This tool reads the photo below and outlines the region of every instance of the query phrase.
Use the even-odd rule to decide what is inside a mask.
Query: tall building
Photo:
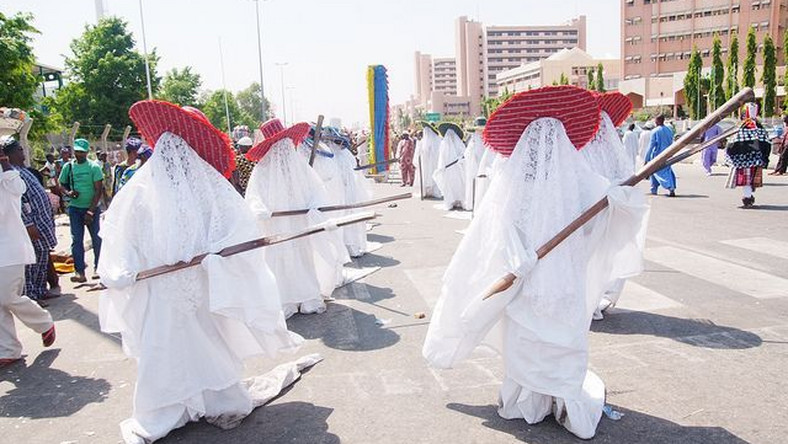
[[[588,72],[592,71],[596,77],[599,63],[603,66],[603,75],[605,90],[617,90],[620,79],[620,59],[595,59],[579,48],[563,49],[545,59],[525,64],[515,68],[500,72],[496,76],[499,90],[506,89],[512,93],[533,89],[559,82],[562,76],[565,76],[570,84],[584,88],[588,88]]]
[[[741,67],[746,53],[745,37],[750,27],[754,27],[759,45],[767,34],[771,36],[777,46],[778,64],[783,64],[782,36],[788,19],[785,0],[705,0],[701,2],[694,0],[621,0],[621,40],[622,74],[621,91],[630,96],[636,107],[662,105],[675,107],[684,103],[683,91],[683,80],[694,45],[700,50],[705,68],[710,66],[712,44],[714,34],[719,34],[723,47],[723,53],[727,52],[731,36],[735,31],[739,36],[739,58]],[[760,50],[757,64],[762,64]]]
[[[432,58],[433,87],[434,91],[440,92],[450,96],[457,96],[457,75],[455,59],[453,58]]]
[[[457,19],[455,25],[455,45],[457,65],[458,92],[471,98],[471,109],[478,114],[484,97],[496,97],[498,92],[497,74],[526,64],[544,59],[564,49],[578,48],[586,50],[586,16],[580,16],[563,25],[497,26],[487,26],[463,16]]]
[[[415,95],[415,99],[420,102],[426,99],[433,90],[433,78],[432,57],[428,54],[423,54],[416,50],[414,58],[414,64],[415,84],[416,88]]]

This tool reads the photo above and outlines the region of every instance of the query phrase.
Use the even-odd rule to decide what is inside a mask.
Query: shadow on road
[[[16,365],[12,366],[0,376],[0,381],[5,381],[16,386],[0,398],[0,415],[5,417],[46,418],[67,417],[79,411],[87,405],[104,401],[111,387],[110,383],[103,379],[96,379],[79,376],[73,376],[63,371],[50,368],[60,352],[59,348],[41,352],[30,366]]]
[[[706,199],[710,197],[708,195],[692,194],[684,194],[678,193],[672,198],[677,199],[694,199],[701,198]]]
[[[368,233],[367,236],[367,241],[370,242],[377,242],[383,244],[389,243],[395,241],[395,238],[391,236],[372,233]]]
[[[336,303],[328,303],[326,313],[307,315],[296,314],[287,321],[288,329],[301,335],[306,339],[321,339],[324,345],[330,348],[347,351],[368,351],[386,348],[395,344],[401,339],[398,334],[380,325],[375,315],[364,313],[342,304]]]
[[[97,334],[110,339],[121,346],[121,341],[119,337],[107,334],[101,331],[98,315],[82,306],[77,300],[78,298],[73,294],[64,294],[58,298],[51,300],[48,308],[55,322],[66,320],[72,320],[88,328]],[[84,297],[99,297],[99,292],[86,293],[91,296]]]
[[[228,430],[222,430],[203,421],[188,424],[182,428],[174,431],[165,438],[157,442],[164,444],[175,443],[277,443],[334,444],[340,443],[339,437],[328,432],[327,420],[334,410],[304,402],[288,402],[280,404],[268,405],[255,409],[238,427]]]
[[[603,416],[593,443],[626,443],[630,444],[647,443],[704,443],[727,444],[745,444],[747,443],[722,427],[699,427],[685,426],[663,419],[635,411],[613,407],[625,415],[618,421],[612,421]],[[491,429],[510,434],[518,440],[534,444],[575,443],[584,443],[589,442],[577,438],[556,422],[551,416],[537,425],[529,425],[523,420],[506,420],[498,416],[496,405],[484,405],[480,406],[452,403],[447,405],[449,409],[484,420],[481,424]]]
[[[749,210],[755,210],[755,211],[759,210],[774,211],[788,211],[788,205],[783,205],[757,204],[752,208]]]
[[[718,325],[709,320],[697,319],[686,319],[645,312],[631,312],[616,309],[616,311],[606,314],[604,320],[593,322],[591,328],[592,332],[625,335],[635,334],[656,336],[667,338],[690,345],[716,349],[745,349],[759,347],[762,343],[761,337],[754,333],[730,327]]]

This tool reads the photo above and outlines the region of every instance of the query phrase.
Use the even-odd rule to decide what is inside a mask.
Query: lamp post
[[[262,56],[261,36],[260,19],[259,4],[261,0],[252,0],[255,2],[256,10],[256,25],[257,29],[258,51],[259,71],[260,83],[261,113],[260,120],[261,122],[265,121],[266,110],[264,90],[263,65]]]
[[[287,61],[286,62],[278,63],[274,64],[280,69],[281,92],[282,102],[282,118],[284,121],[286,127],[287,124],[286,101],[285,96],[284,67],[288,65]]]
[[[151,100],[153,99],[151,82],[150,70],[148,58],[144,20],[143,5],[142,0],[139,0],[140,19],[141,21],[142,32],[143,50],[145,66],[146,77],[147,83],[148,99]]]

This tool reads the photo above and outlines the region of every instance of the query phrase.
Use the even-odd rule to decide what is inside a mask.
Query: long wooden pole
[[[312,149],[311,150],[309,161],[309,165],[313,167],[315,156],[317,151],[321,136],[322,128],[322,124],[324,119],[324,115],[319,115],[314,132]]]
[[[665,167],[670,158],[698,137],[703,135],[709,128],[724,118],[745,103],[755,99],[753,89],[745,88],[708,116],[639,170],[636,174],[619,185],[626,186],[633,186]],[[609,203],[607,195],[594,204],[537,250],[537,258],[541,259],[551,252],[557,246],[594,217],[608,207]],[[496,281],[482,298],[487,299],[496,294],[503,292],[512,286],[517,277],[510,273]]]
[[[667,161],[667,166],[671,166],[684,160],[696,154],[705,149],[718,144],[734,134],[739,130],[735,127],[710,140],[697,145],[686,151],[676,155]]]
[[[355,203],[356,204],[326,206],[317,208],[318,211],[325,212],[359,209],[403,199],[407,199],[412,197],[412,193],[403,193],[397,195]],[[271,217],[294,216],[307,214],[311,209],[300,209],[298,210],[289,210],[273,212]]]
[[[369,169],[378,167],[379,166],[384,166],[389,164],[401,162],[400,161],[399,159],[390,159],[385,161],[384,161],[366,165],[364,166],[360,166],[353,169],[356,171],[361,171]]]

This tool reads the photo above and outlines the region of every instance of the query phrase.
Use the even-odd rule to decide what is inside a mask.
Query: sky
[[[416,50],[438,56],[454,56],[454,20],[464,15],[490,25],[520,25],[561,24],[581,14],[588,16],[588,52],[595,57],[618,58],[620,51],[620,0],[261,0],[260,7],[265,93],[281,116],[284,89],[288,121],[315,121],[318,114],[341,119],[345,126],[368,121],[366,66],[380,63],[388,68],[391,103],[397,104],[406,101],[414,90],[413,55]],[[147,47],[156,49],[160,57],[159,75],[174,67],[192,66],[202,76],[204,89],[222,88],[219,40],[223,50],[225,86],[236,92],[259,80],[254,0],[143,0]],[[0,0],[0,11],[7,14],[22,11],[34,13],[34,26],[42,33],[34,38],[34,51],[40,63],[64,67],[63,55],[70,55],[69,43],[83,32],[85,25],[96,22],[95,0]],[[126,19],[141,51],[143,38],[138,0],[103,0],[107,14]]]

